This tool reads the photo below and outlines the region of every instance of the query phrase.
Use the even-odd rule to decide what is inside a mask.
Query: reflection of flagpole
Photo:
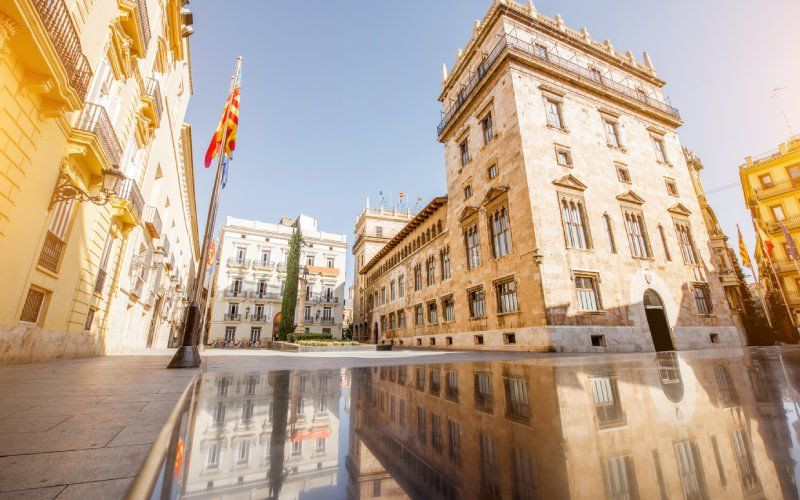
[[[756,220],[751,213],[751,220],[753,224],[762,254],[767,257],[768,267],[777,284],[778,291],[786,309],[793,327],[796,326],[795,318],[788,304],[788,302],[784,293],[782,285],[772,263],[771,257],[762,240],[760,231],[756,224]]]
[[[229,102],[225,109],[219,154],[205,228],[200,259],[198,263],[198,271],[189,297],[191,301],[186,314],[182,343],[168,365],[168,368],[194,368],[200,366],[200,357],[197,345],[198,339],[198,328],[202,323],[201,313],[199,303],[202,299],[202,293],[205,281],[205,268],[216,219],[223,171],[222,165],[227,143]],[[239,82],[242,58],[237,56],[234,74],[230,83],[229,96],[231,96],[235,87]]]

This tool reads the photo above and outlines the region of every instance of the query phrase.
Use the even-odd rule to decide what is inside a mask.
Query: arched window
[[[492,239],[492,249],[494,258],[498,258],[507,255],[511,250],[511,240],[509,219],[506,207],[502,207],[489,215],[490,223],[489,225]]]

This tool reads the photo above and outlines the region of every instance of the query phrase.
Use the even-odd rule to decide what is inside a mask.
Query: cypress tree
[[[294,232],[290,241],[289,253],[287,259],[287,276],[283,295],[281,313],[281,320],[279,325],[278,340],[287,340],[287,336],[295,331],[295,312],[297,301],[299,274],[300,249],[302,241],[302,235],[299,223],[296,223]]]

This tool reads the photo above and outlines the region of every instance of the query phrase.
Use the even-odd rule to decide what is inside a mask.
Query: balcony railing
[[[120,163],[123,151],[106,110],[103,106],[92,103],[86,103],[78,118],[74,128],[83,131],[94,134],[98,139],[108,161],[112,167],[117,167]]]
[[[147,206],[144,211],[143,218],[145,227],[146,227],[152,238],[158,238],[162,233],[162,221],[158,209],[152,206]]]
[[[263,262],[265,261],[254,260],[252,264],[253,268],[258,269],[272,269],[275,265],[271,262]]]
[[[158,241],[155,246],[157,251],[164,255],[168,255],[170,248],[170,243],[167,235],[163,233],[161,237]]]
[[[477,409],[487,412],[491,413],[493,410],[493,395],[477,392],[475,394],[475,404]]]
[[[241,314],[231,314],[229,313],[224,315],[224,321],[241,321]]]
[[[235,257],[230,257],[227,262],[228,262],[228,265],[245,267],[249,266],[251,261],[248,259],[242,259]]]
[[[311,302],[336,303],[338,303],[339,298],[337,297],[322,295],[317,294],[314,294],[307,296],[306,301]]]
[[[785,181],[775,183],[772,185],[755,189],[756,198],[760,200],[784,194],[800,188],[800,179],[795,180]]]
[[[322,323],[320,324],[334,324],[335,321],[334,318],[330,317],[323,317],[320,322]]]
[[[149,22],[148,10],[147,9],[146,0],[136,0],[138,18],[141,26],[142,40],[143,44],[141,49],[145,52],[151,37],[151,32]]]
[[[791,272],[797,272],[798,267],[800,267],[800,262],[799,260],[797,267],[792,259],[774,259],[772,261],[772,265],[775,271],[780,273]]]
[[[447,385],[445,391],[445,395],[447,399],[454,400],[458,400],[459,398],[460,392],[458,387],[451,386]]]
[[[680,119],[679,111],[671,105],[642,94],[627,86],[595,74],[587,68],[562,58],[549,51],[542,53],[537,52],[532,44],[506,34],[499,41],[480,65],[458,94],[456,99],[444,113],[440,123],[437,128],[437,136],[441,133],[452,120],[478,85],[487,75],[491,66],[498,60],[506,48],[522,52],[528,57],[532,57],[547,65],[569,73],[571,77],[587,82],[602,86],[605,90],[630,98],[659,111]]]
[[[131,295],[137,297],[141,297],[144,288],[145,280],[141,276],[137,276],[134,281],[131,291]]]
[[[785,218],[782,222],[788,230],[800,228],[800,215],[796,215]],[[766,223],[768,232],[773,233],[782,231],[780,223],[782,221],[768,221]]]
[[[147,82],[145,94],[154,100],[154,108],[156,120],[156,126],[160,122],[162,111],[162,101],[159,82],[153,78],[149,78]]]
[[[40,255],[38,264],[43,267],[53,272],[57,272],[61,254],[66,243],[48,229]]]
[[[249,293],[249,297],[253,299],[276,300],[282,299],[282,294],[279,292],[265,292],[253,291]]]
[[[247,296],[247,292],[244,291],[240,289],[234,289],[228,288],[224,290],[224,296],[226,297],[243,298]]]
[[[96,293],[102,293],[103,288],[105,280],[107,275],[107,271],[103,269],[98,269],[95,282],[94,291]]]
[[[256,315],[254,314],[250,319],[251,322],[260,323],[266,323],[267,319],[266,315],[262,314],[260,315]]]
[[[135,180],[131,178],[125,178],[122,182],[117,194],[117,197],[121,200],[125,200],[131,203],[132,211],[136,214],[137,218],[141,218],[144,206],[144,199]]]
[[[92,73],[87,59],[83,53],[78,33],[72,21],[71,16],[64,0],[34,0],[34,5],[39,15],[60,59],[66,70],[70,84],[78,95],[81,101],[85,101],[92,77]]]

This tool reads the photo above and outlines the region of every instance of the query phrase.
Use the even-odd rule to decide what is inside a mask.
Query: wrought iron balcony
[[[256,269],[271,269],[274,267],[274,263],[270,262],[266,262],[257,260],[254,260],[252,264],[253,268]]]
[[[145,97],[149,98],[152,102],[153,110],[153,116],[156,127],[160,122],[163,108],[159,82],[152,78],[148,78],[145,91]]]
[[[241,314],[231,314],[229,313],[224,315],[224,321],[237,321],[235,322],[241,321]]]
[[[117,192],[117,197],[119,200],[129,202],[129,208],[131,213],[134,214],[137,220],[141,220],[144,204],[144,200],[137,183],[133,178],[125,178],[122,182]]]
[[[482,411],[492,413],[493,411],[493,395],[477,392],[475,394],[475,402],[476,408]]]
[[[255,315],[255,314],[251,316],[250,321],[256,323],[266,323],[267,319],[266,315],[262,314],[260,315]]]
[[[763,200],[775,196],[784,194],[800,188],[800,179],[795,180],[785,181],[775,183],[769,186],[758,188],[755,189],[756,198],[759,200]]]
[[[97,138],[109,164],[111,166],[116,168],[120,163],[123,151],[115,131],[106,110],[103,106],[92,103],[86,103],[78,118],[74,128],[78,130],[94,134]]]
[[[143,52],[146,52],[146,48],[149,44],[151,33],[149,22],[148,10],[147,9],[146,0],[135,0],[136,5],[137,17],[141,26],[141,32],[143,48]]]
[[[224,296],[227,297],[240,298],[244,298],[247,296],[247,292],[241,289],[231,288],[226,288],[224,291]]]
[[[332,317],[322,317],[320,321],[321,324],[327,324],[331,325],[335,323],[335,319]]]
[[[78,33],[72,21],[71,16],[64,0],[34,0],[33,4],[60,59],[65,68],[71,86],[78,95],[81,101],[85,101],[92,77],[92,73],[87,59],[83,53]]]
[[[53,272],[57,272],[60,260],[65,244],[66,243],[52,232],[48,230],[45,239],[39,258],[38,264],[44,268]]]
[[[230,257],[227,262],[230,266],[248,267],[249,266],[251,261],[248,259],[241,258],[241,259],[237,257]]]
[[[459,92],[455,100],[443,114],[441,121],[437,128],[437,135],[441,135],[444,130],[457,114],[477,87],[487,76],[491,67],[500,59],[505,50],[521,53],[526,57],[534,59],[539,63],[562,72],[566,72],[571,78],[593,86],[599,86],[604,90],[635,101],[659,112],[664,113],[680,120],[679,111],[673,106],[640,93],[629,87],[605,77],[597,75],[588,69],[573,62],[560,57],[550,51],[540,52],[530,43],[507,34],[501,38],[481,64],[476,69],[474,73]]]
[[[334,304],[338,303],[339,298],[334,296],[328,296],[321,294],[312,294],[307,296],[306,301],[310,302],[329,303]]]
[[[800,215],[795,215],[785,218],[782,222],[788,230],[800,228]],[[782,231],[780,223],[781,221],[770,221],[766,223],[768,232],[773,233],[780,232]]]
[[[283,295],[279,292],[268,292],[266,291],[262,292],[258,291],[249,292],[249,297],[253,299],[274,300],[281,300]]]
[[[158,238],[162,233],[162,221],[158,209],[153,206],[147,206],[144,211],[143,218],[144,224],[152,238]]]
[[[96,293],[102,293],[103,288],[105,280],[107,275],[107,271],[103,269],[98,269],[95,282],[94,291]]]
[[[797,269],[800,268],[800,261],[798,261],[798,265],[796,266],[794,261],[790,259],[772,259],[772,265],[775,271],[779,273],[793,272],[797,272]]]
[[[138,297],[142,297],[143,287],[144,289],[145,280],[140,276],[136,276],[133,281],[132,288],[130,292],[132,296]]]

